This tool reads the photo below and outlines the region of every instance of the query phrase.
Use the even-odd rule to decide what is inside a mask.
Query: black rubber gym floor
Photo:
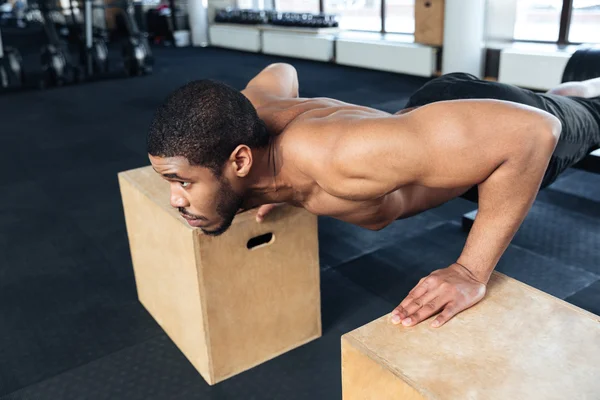
[[[475,207],[461,199],[407,220],[399,221],[380,232],[371,232],[326,217],[319,220],[323,337],[210,388],[137,301],[116,173],[147,164],[144,136],[154,109],[171,90],[192,79],[216,78],[240,88],[264,66],[281,58],[216,49],[156,49],[157,63],[154,75],[136,79],[120,79],[49,90],[11,94],[0,98],[0,264],[0,400],[135,399],[340,399],[341,395],[340,335],[385,314],[398,304],[418,280],[432,270],[449,265],[459,253],[466,237],[460,227],[461,215]],[[498,270],[596,313],[600,313],[600,176],[578,171],[568,171],[553,185],[541,193],[525,223],[501,261]],[[425,79],[298,60],[287,60],[298,68],[302,96],[327,96],[396,112]]]

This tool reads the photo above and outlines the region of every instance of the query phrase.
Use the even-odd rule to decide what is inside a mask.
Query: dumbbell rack
[[[242,10],[228,8],[217,11],[214,24],[221,26],[251,26],[260,30],[275,30],[283,32],[316,33],[336,33],[340,31],[335,15],[314,14],[306,13],[284,13],[272,11]]]
[[[244,25],[229,23],[218,23],[216,22],[211,25],[226,27],[251,27],[254,29],[261,31],[271,31],[291,33],[318,34],[333,34],[341,32],[340,28],[323,28],[301,27],[286,27],[269,24],[255,25]]]

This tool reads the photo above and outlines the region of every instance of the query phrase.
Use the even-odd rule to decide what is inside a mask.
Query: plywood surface
[[[498,273],[493,273],[486,298],[474,307],[460,314],[440,329],[430,328],[429,323],[432,319],[411,328],[390,324],[388,314],[343,336],[347,342],[410,385],[426,399],[545,399],[598,399],[600,395],[600,317],[594,315]]]
[[[119,180],[138,295],[140,301],[157,322],[197,369],[210,381],[212,374],[209,361],[201,298],[199,292],[197,265],[194,241],[192,231],[163,210],[127,178],[127,173],[119,175]]]
[[[415,42],[418,43],[434,46],[443,46],[444,19],[445,0],[415,0]]]
[[[120,173],[119,178],[138,293],[140,300],[169,336],[209,383],[214,384],[321,336],[321,313],[317,217],[300,208],[288,206],[278,207],[261,224],[255,221],[256,209],[238,214],[229,230],[216,238],[203,234],[201,230],[190,227],[170,204],[169,185],[150,166]],[[251,249],[247,248],[249,240],[264,234],[272,234],[272,241]]]
[[[351,344],[344,336],[342,339],[342,388],[343,400],[420,400],[424,398],[407,383],[400,379],[384,366],[369,357]]]
[[[204,287],[207,309],[207,322],[209,326],[214,369],[217,376],[227,377],[264,360],[265,356],[271,358],[321,336],[321,320],[317,218],[304,210],[292,207],[284,207],[276,209],[261,225],[251,219],[240,223],[218,238],[199,235],[202,270],[201,280],[207,283]],[[271,243],[249,250],[246,246],[249,239],[269,232],[274,235]]]

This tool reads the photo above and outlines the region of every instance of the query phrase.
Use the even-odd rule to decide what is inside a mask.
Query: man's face
[[[206,234],[215,236],[224,233],[230,226],[236,214],[242,205],[243,197],[235,192],[228,180],[224,177],[216,177],[212,171],[203,167],[190,165],[185,157],[171,157],[165,158],[149,156],[154,170],[170,183],[170,204],[177,209],[190,226],[198,227]]]

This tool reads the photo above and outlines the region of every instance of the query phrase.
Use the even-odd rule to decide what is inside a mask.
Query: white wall
[[[339,64],[413,75],[428,77],[432,76],[435,71],[437,49],[429,46],[406,43],[397,43],[381,41],[363,41],[355,39],[338,39],[336,42],[336,62]]]
[[[309,59],[314,60],[328,62],[333,60],[334,56],[334,35],[305,34],[271,30],[264,30],[262,33],[262,49],[263,53],[268,54]]]
[[[544,90],[548,90],[556,86],[561,83],[562,75],[565,67],[571,55],[571,51],[560,51],[556,50],[542,51],[531,49],[525,49],[512,48],[502,50],[500,59],[499,82],[511,84],[533,89]]]
[[[191,34],[191,40],[193,46],[209,46],[208,17],[207,0],[193,0],[188,3],[188,11],[189,23]]]
[[[512,41],[513,37],[516,18],[517,0],[486,0],[485,36],[486,41]]]
[[[465,72],[482,78],[483,73],[485,46],[484,29],[486,0],[445,0],[444,36],[442,62],[442,73]]]

